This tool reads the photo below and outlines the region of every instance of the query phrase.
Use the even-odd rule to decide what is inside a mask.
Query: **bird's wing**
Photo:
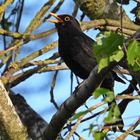
[[[92,48],[94,41],[83,33],[84,34],[78,35],[80,36],[75,36],[71,42],[71,46],[72,44],[71,49],[73,50],[70,50],[72,58],[71,59],[75,62],[83,69],[89,73],[96,65],[97,64],[96,61],[95,57],[93,55],[93,50]]]
[[[81,35],[75,37],[75,39],[74,43],[78,43],[74,45],[77,45],[78,48],[82,50],[85,54],[86,55],[92,58],[92,59],[96,59],[95,58],[93,55],[93,45],[95,41],[85,34],[83,33],[79,34]]]

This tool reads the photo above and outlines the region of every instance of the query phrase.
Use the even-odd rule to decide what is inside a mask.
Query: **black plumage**
[[[55,23],[56,28],[57,28],[59,39],[59,53],[62,58],[71,71],[81,78],[84,79],[88,78],[89,75],[92,70],[97,64],[96,60],[93,54],[93,44],[96,42],[88,36],[82,31],[78,22],[75,18],[69,15],[57,15],[53,13],[50,14],[55,17],[58,20],[48,20],[51,22]],[[114,82],[114,78],[119,81],[124,83],[124,81],[117,76],[117,74],[112,71],[106,76],[101,85],[101,87],[106,88],[110,90],[113,90]],[[111,103],[108,103],[109,107],[112,103],[116,103],[114,99]],[[118,123],[123,124],[122,119],[121,122],[116,122],[116,124]],[[115,128],[114,131],[116,130]]]
[[[61,22],[58,18],[58,22],[55,22],[56,27],[58,32],[59,40],[59,53],[62,58],[66,64],[71,70],[73,72],[78,76],[83,79],[86,79],[91,71],[96,65],[97,64],[92,52],[93,52],[92,48],[94,41],[95,40],[93,40],[85,34],[83,33],[77,20],[71,16],[69,15],[58,15],[58,17],[62,20]],[[54,22],[52,19],[51,22]],[[53,15],[54,17],[54,14]]]
[[[59,40],[59,53],[62,58],[66,64],[70,69],[73,72],[78,76],[83,79],[86,79],[89,75],[92,69],[97,65],[95,57],[93,55],[93,45],[95,41],[85,34],[81,29],[78,21],[73,17],[69,15],[63,14],[65,15],[57,15],[53,13],[50,13],[51,15],[57,19],[58,20],[48,20],[51,22],[55,23],[56,28],[58,32]],[[113,76],[119,81],[123,82],[123,80],[121,80],[113,71]]]

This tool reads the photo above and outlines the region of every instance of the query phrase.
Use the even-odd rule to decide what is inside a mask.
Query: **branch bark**
[[[110,66],[109,66],[104,69],[99,73],[97,71],[97,66],[92,70],[88,78],[83,82],[82,83],[79,87],[77,87],[73,93],[73,95],[68,98],[60,107],[59,109],[53,117],[50,122],[48,126],[45,131],[44,136],[44,140],[52,140],[56,139],[56,138],[58,134],[59,133],[66,122],[72,115],[75,111],[77,109],[83,104],[84,104],[87,99],[91,96],[93,92],[99,85],[104,78],[107,73],[111,71],[110,70],[118,63],[111,63]]]
[[[41,138],[43,133],[48,124],[45,120],[42,119],[40,115],[35,112],[26,102],[24,98],[20,95],[19,94],[15,95],[13,94],[15,93],[11,93],[10,95],[11,101],[12,99],[13,104],[15,107],[16,111],[18,114],[23,124],[27,127],[27,131],[29,135],[29,137],[33,139],[34,140],[42,139]]]
[[[5,138],[3,139],[17,140],[15,139],[22,140],[27,140],[28,136],[27,135],[26,129],[23,125],[18,116],[12,103],[5,88],[4,87],[2,82],[0,80],[0,136],[2,136]]]
[[[95,19],[108,18],[118,20],[120,21],[122,15],[123,18],[123,21],[125,21],[129,23],[130,23],[134,24],[133,23],[126,14],[124,10],[122,8],[122,13],[121,11],[121,7],[117,4],[116,0],[75,0],[76,3],[78,3],[79,7],[83,12],[86,15],[91,19],[93,20]]]

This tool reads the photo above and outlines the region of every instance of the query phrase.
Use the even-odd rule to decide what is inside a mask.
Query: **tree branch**
[[[42,119],[40,115],[35,112],[26,102],[24,98],[20,95],[19,94],[15,95],[11,91],[10,97],[16,109],[16,111],[18,114],[20,118],[23,123],[27,128],[28,133],[30,138],[32,138],[34,140],[40,139],[42,136],[44,131],[48,124],[46,121]]]
[[[16,140],[16,139],[21,140],[27,140],[28,137],[27,134],[26,130],[19,118],[11,101],[6,90],[5,89],[2,82],[0,80],[0,136],[4,136],[5,139]]]
[[[104,78],[105,76],[117,63],[111,63],[110,66],[109,66],[104,69],[99,73],[97,71],[97,67],[94,68],[91,72],[88,78],[83,82],[82,83],[79,87],[77,87],[73,93],[73,95],[68,98],[60,107],[59,109],[53,117],[46,130],[45,129],[44,140],[54,140],[57,136],[68,119],[70,118],[77,108],[78,108],[91,96],[93,92],[99,85]]]

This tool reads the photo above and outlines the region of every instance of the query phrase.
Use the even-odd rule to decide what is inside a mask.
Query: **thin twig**
[[[125,132],[126,133],[124,133],[118,137],[117,136],[116,140],[124,140],[129,134],[130,133],[140,124],[140,117],[135,123],[135,124],[128,128]]]
[[[69,140],[76,130],[79,125],[81,121],[84,116],[85,115],[81,115],[78,119],[74,126],[70,132],[66,137],[65,140]]]
[[[54,105],[57,110],[59,107],[54,98],[54,88],[56,84],[56,79],[58,74],[58,70],[57,70],[54,75],[52,81],[51,85],[50,94],[51,99],[50,100]]]

